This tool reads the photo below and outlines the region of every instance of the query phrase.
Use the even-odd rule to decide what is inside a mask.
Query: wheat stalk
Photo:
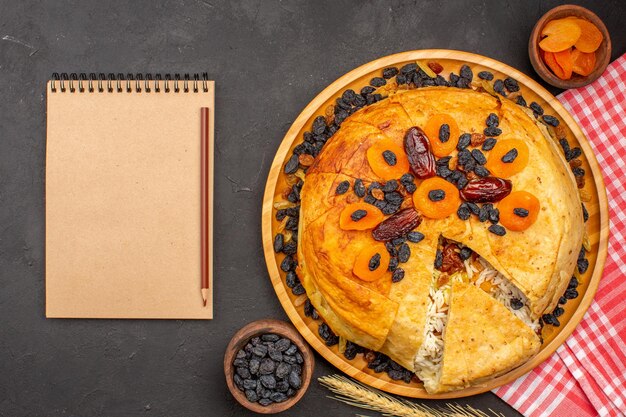
[[[329,398],[357,407],[378,412],[385,416],[398,417],[491,417],[505,417],[501,414],[497,413],[490,409],[491,415],[467,405],[463,406],[456,404],[446,404],[447,409],[438,409],[397,398],[376,389],[371,388],[343,376],[336,375],[318,378],[319,382],[336,395]]]

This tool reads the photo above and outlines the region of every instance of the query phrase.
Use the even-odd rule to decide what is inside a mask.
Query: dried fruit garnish
[[[596,65],[596,57],[595,52],[587,53],[581,51],[576,49],[571,53],[572,67],[572,71],[580,75],[585,76],[590,75],[593,71]]]
[[[555,59],[559,66],[563,72],[563,79],[567,79],[571,78],[572,74],[573,63],[571,53],[571,47],[562,51],[556,52],[554,54]]]
[[[409,167],[409,162],[406,154],[403,149],[390,139],[384,139],[376,142],[367,149],[367,159],[372,170],[375,174],[385,180],[389,180],[397,178],[408,171]],[[392,152],[395,156],[395,164],[392,165],[388,162],[389,156],[385,158],[385,152]]]
[[[520,172],[525,168],[528,163],[529,157],[529,152],[528,147],[524,141],[517,139],[508,139],[498,141],[490,152],[485,167],[495,176],[503,178],[507,178]],[[506,162],[513,156],[512,154],[503,161],[503,157],[514,149],[516,149],[518,155],[510,162]]]
[[[468,183],[460,192],[462,198],[467,201],[476,203],[498,202],[511,193],[512,185],[511,181],[505,179],[494,177],[486,177],[484,178],[476,179],[468,182]]]
[[[431,61],[426,65],[436,74],[438,74],[442,72],[443,70],[443,66],[440,64],[436,62]]]
[[[433,154],[438,157],[443,157],[450,154],[456,148],[460,134],[458,126],[455,120],[449,114],[437,114],[430,117],[424,128],[424,132],[429,140],[432,147]],[[440,130],[444,124],[448,125],[449,133],[449,140],[442,141],[440,138]]]
[[[548,22],[541,31],[541,36],[546,37],[539,42],[539,47],[545,51],[550,52],[559,52],[571,47],[577,42],[581,35],[582,31],[580,26],[573,19],[558,19]]]
[[[526,229],[532,225],[537,219],[540,209],[540,202],[535,196],[528,192],[524,191],[515,191],[498,203],[498,208],[500,212],[500,221],[507,229],[515,231],[521,231]]]
[[[448,243],[444,248],[442,252],[442,265],[440,269],[443,273],[444,272],[451,274],[460,271],[464,269],[464,265],[459,253],[455,250],[459,247],[453,243]]]
[[[364,248],[357,256],[353,268],[353,273],[359,278],[365,281],[371,282],[381,278],[388,270],[390,257],[383,243],[375,243]]]
[[[577,18],[572,20],[581,28],[581,32],[580,36],[574,45],[576,49],[584,53],[593,53],[598,49],[603,40],[603,36],[599,29],[592,23],[583,19]]]
[[[403,236],[414,229],[420,224],[422,219],[418,212],[411,208],[407,208],[393,215],[382,222],[373,230],[372,235],[375,240],[380,241],[389,241]]]
[[[384,216],[382,212],[377,208],[364,202],[358,202],[347,205],[342,211],[340,215],[340,228],[344,230],[366,230],[371,229],[378,225],[383,220]],[[363,210],[367,214],[361,215]],[[358,212],[356,218],[352,217]]]
[[[417,190],[413,195],[414,205],[424,216],[435,219],[444,218],[455,212],[461,202],[457,188],[449,182],[439,177],[434,177],[425,180],[421,183]],[[434,202],[430,197],[431,191],[441,191],[444,195],[442,199],[438,199]]]
[[[404,146],[411,170],[416,177],[422,179],[434,176],[436,172],[435,165],[435,159],[430,149],[430,143],[424,132],[418,127],[412,127],[407,132],[404,139]]]

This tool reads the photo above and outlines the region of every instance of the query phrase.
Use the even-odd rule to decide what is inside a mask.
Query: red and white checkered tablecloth
[[[611,64],[600,78],[590,85],[563,93],[557,97],[573,116],[582,128],[590,142],[602,170],[608,196],[610,224],[610,233],[606,265],[596,296],[584,318],[573,333],[551,358],[529,373],[510,384],[494,390],[496,394],[527,417],[552,416],[626,416],[626,174],[626,54]]]

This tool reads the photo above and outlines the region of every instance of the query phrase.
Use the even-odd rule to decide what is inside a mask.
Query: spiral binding
[[[101,93],[106,91],[110,93],[115,91],[119,93],[126,92],[149,93],[154,92],[159,94],[162,90],[168,94],[172,89],[176,94],[182,91],[186,93],[191,92],[197,93],[201,90],[208,93],[208,73],[197,74],[199,73],[190,74],[186,73],[182,75],[178,73],[161,75],[156,73],[154,77],[151,73],[144,74],[120,73],[116,74],[92,73],[88,74],[84,73],[53,73],[51,80],[51,92],[76,92],[83,93],[87,91],[91,93],[96,91]]]

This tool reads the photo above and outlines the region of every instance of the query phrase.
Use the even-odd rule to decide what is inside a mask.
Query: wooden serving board
[[[608,207],[605,187],[599,166],[586,137],[572,117],[556,98],[532,79],[511,67],[492,59],[471,53],[449,50],[419,50],[395,54],[372,61],[355,69],[335,81],[310,102],[293,123],[284,138],[276,154],[267,179],[262,212],[262,229],[265,258],[272,284],[284,309],[297,329],[317,352],[343,372],[363,383],[388,392],[410,397],[434,399],[455,398],[478,394],[508,383],[528,372],[548,358],[566,339],[582,319],[592,300],[601,277],[607,253],[608,229]],[[442,75],[447,79],[450,72],[458,74],[461,65],[466,64],[472,68],[475,79],[478,72],[488,70],[494,73],[495,79],[503,79],[509,76],[519,81],[522,94],[528,103],[534,101],[541,105],[547,114],[556,115],[567,128],[567,138],[571,146],[580,146],[583,152],[582,159],[586,183],[583,189],[589,200],[585,204],[590,216],[586,226],[592,250],[586,255],[590,265],[586,273],[580,277],[579,298],[568,301],[564,307],[565,313],[559,318],[561,327],[545,326],[543,332],[543,344],[538,354],[523,365],[482,385],[447,393],[434,395],[428,394],[420,383],[407,383],[392,380],[384,373],[375,373],[368,368],[361,354],[349,362],[339,351],[337,346],[327,347],[317,333],[320,322],[304,316],[302,299],[293,295],[285,283],[285,274],[278,268],[285,255],[274,253],[273,242],[279,223],[275,218],[274,202],[284,200],[283,192],[288,187],[283,169],[295,146],[301,142],[304,132],[311,129],[312,122],[317,116],[325,114],[325,109],[348,88],[358,91],[369,83],[370,78],[381,75],[382,68],[393,66],[399,67],[416,60],[440,62],[444,68]]]

